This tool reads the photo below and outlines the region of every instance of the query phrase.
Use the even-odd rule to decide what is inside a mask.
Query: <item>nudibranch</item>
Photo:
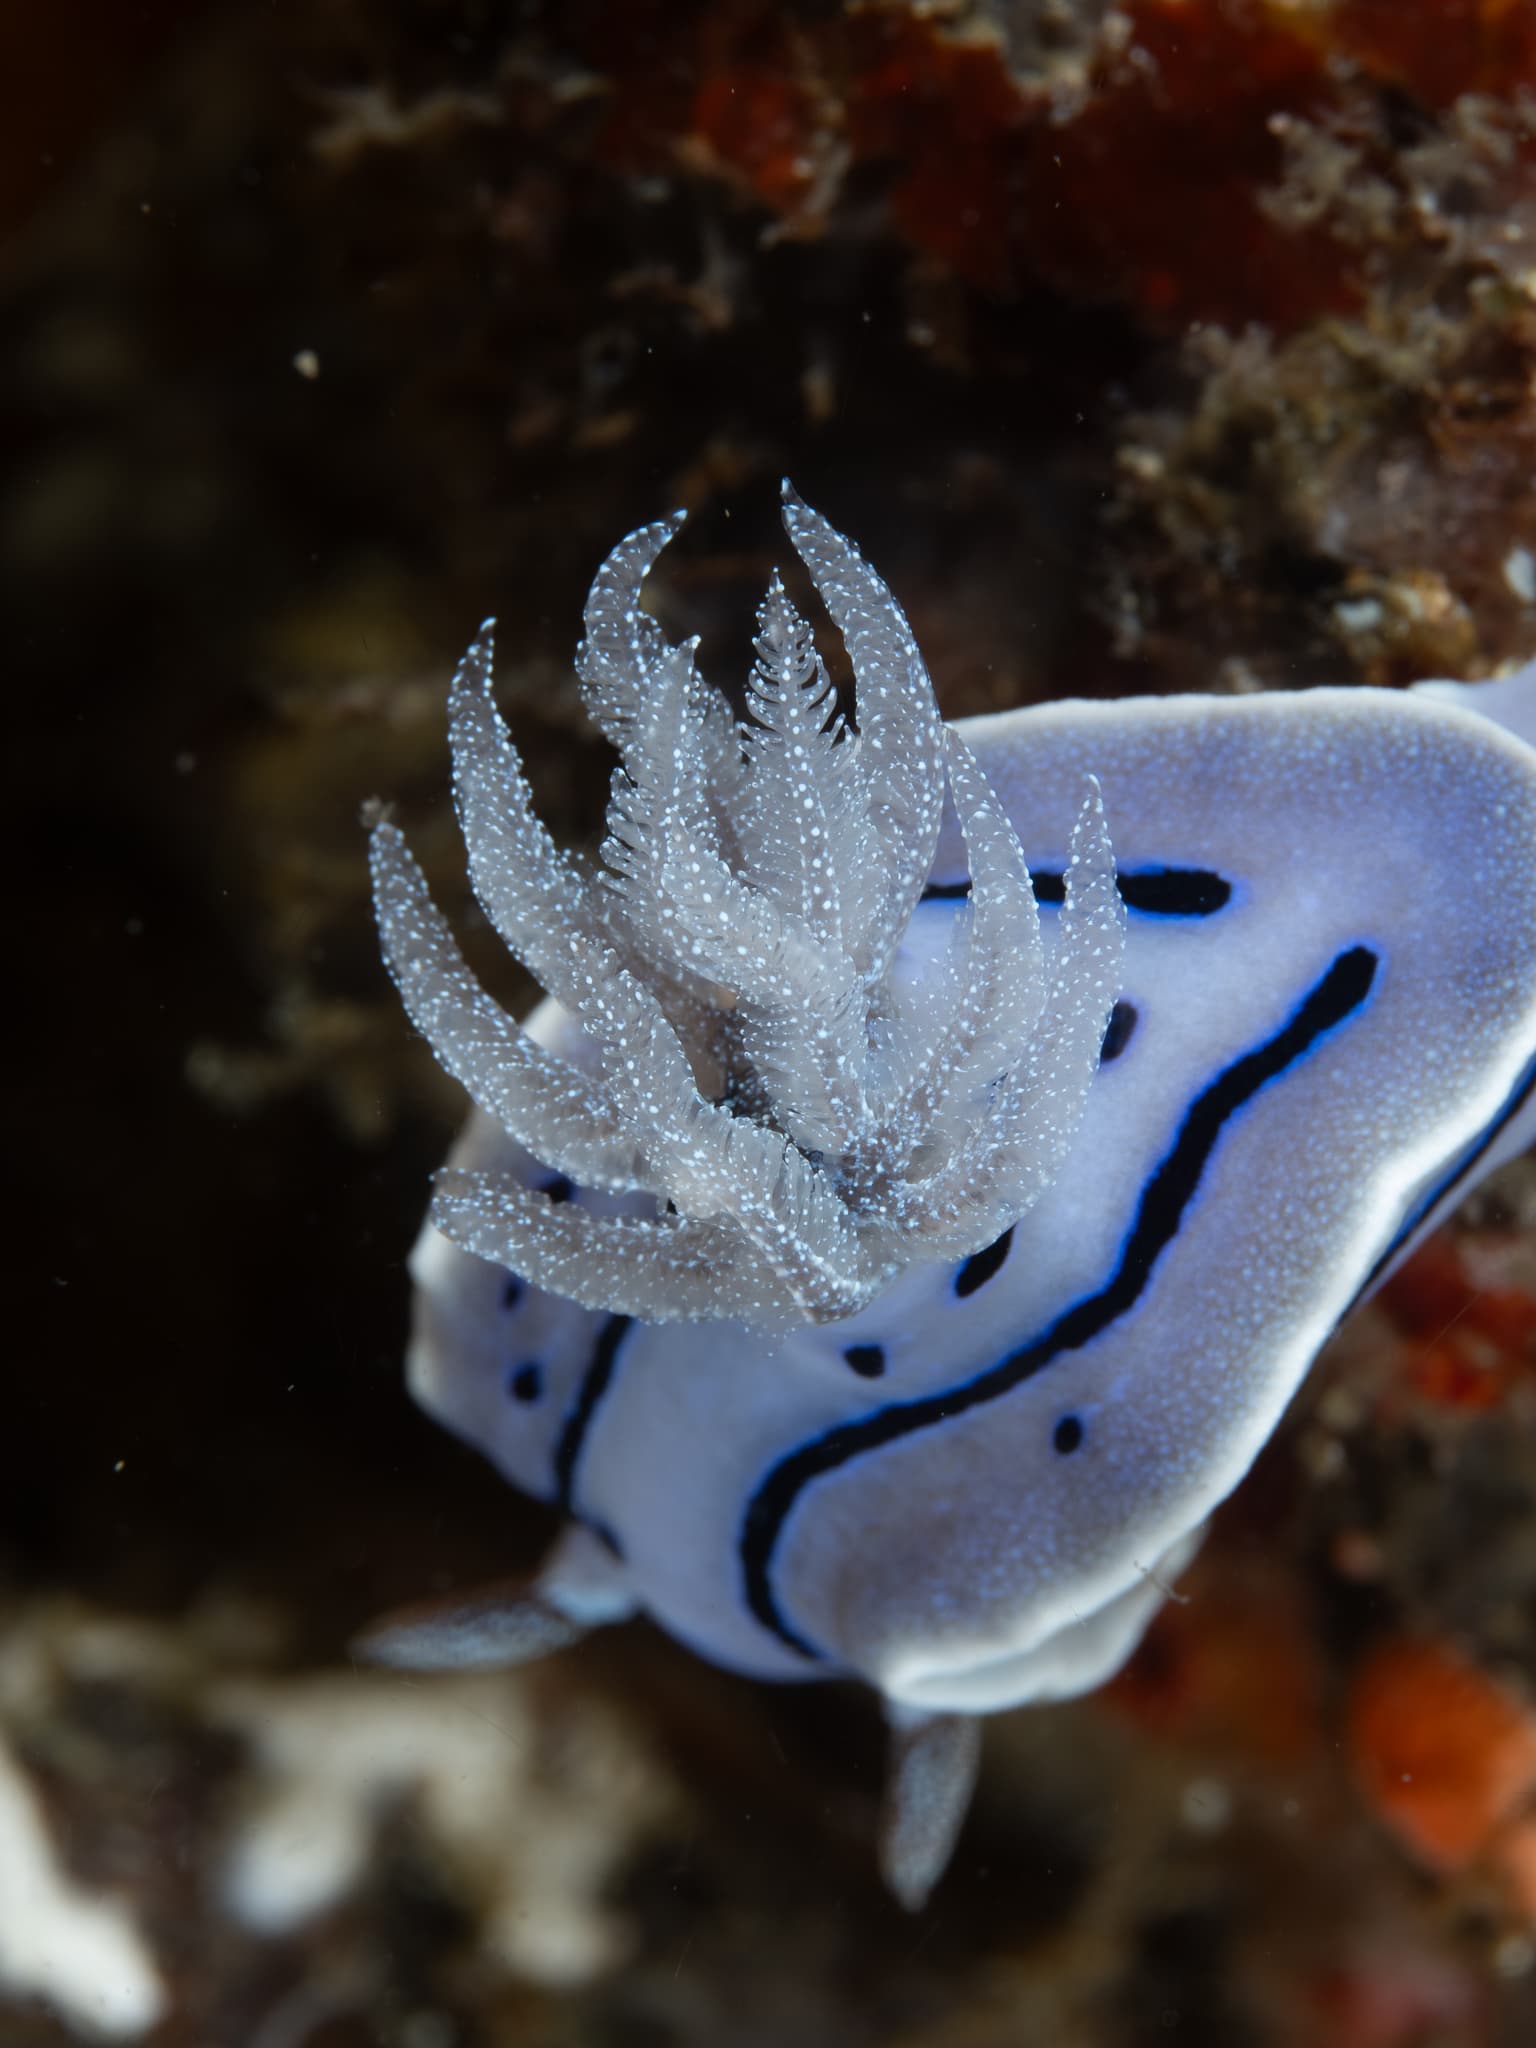
[[[860,554],[785,486],[785,527],[846,647],[856,692],[845,704],[777,577],[760,610],[742,719],[640,607],[641,582],[681,520],[641,528],[597,572],[577,662],[586,707],[619,754],[599,861],[585,869],[548,838],[492,696],[489,625],[452,681],[454,785],[475,892],[494,928],[549,993],[520,1025],[475,981],[394,825],[376,826],[372,861],[383,949],[410,1017],[475,1103],[415,1248],[410,1384],[424,1406],[567,1520],[535,1583],[380,1625],[372,1654],[423,1668],[517,1660],[641,1609],[711,1660],[765,1680],[856,1677],[878,1690],[894,1729],[883,1868],[902,1900],[919,1903],[947,1859],[975,1774],[977,1716],[1092,1689],[1121,1665],[1341,1315],[1485,1169],[1525,1146],[1536,1111],[1536,665],[1505,684],[1051,704],[946,726],[901,608]]]

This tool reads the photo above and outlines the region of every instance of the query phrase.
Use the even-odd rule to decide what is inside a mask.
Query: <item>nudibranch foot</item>
[[[368,1662],[421,1672],[510,1668],[572,1645],[593,1629],[629,1618],[638,1607],[611,1555],[595,1535],[578,1525],[568,1527],[534,1579],[490,1584],[470,1594],[415,1604],[381,1617],[353,1641],[353,1651]]]
[[[973,1794],[980,1762],[981,1722],[967,1714],[920,1715],[889,1707],[890,1749],[879,1836],[878,1858],[881,1876],[894,1897],[907,1911],[919,1911],[950,1861]]]

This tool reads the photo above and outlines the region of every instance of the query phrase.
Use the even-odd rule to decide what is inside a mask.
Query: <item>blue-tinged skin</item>
[[[1053,705],[965,723],[961,728],[1017,829],[1047,904],[1087,772],[1099,777],[1130,917],[1121,1005],[1066,1169],[992,1254],[909,1272],[857,1317],[781,1336],[729,1324],[637,1325],[555,1301],[424,1231],[413,1260],[419,1296],[410,1372],[416,1396],[526,1491],[560,1503],[582,1530],[543,1577],[542,1596],[578,1619],[603,1619],[638,1605],[711,1660],[766,1679],[862,1676],[900,1716],[978,1713],[1090,1689],[1123,1662],[1218,1503],[1241,1478],[1336,1320],[1476,1176],[1530,1140],[1531,1103],[1519,1093],[1536,1057],[1536,754],[1509,725],[1535,725],[1536,669],[1504,685]],[[952,919],[965,876],[957,835],[945,831],[928,899],[905,939],[904,971],[920,975]],[[476,1117],[454,1161],[545,1175]],[[572,1045],[569,1020],[547,1003],[532,1026],[548,1043]]]

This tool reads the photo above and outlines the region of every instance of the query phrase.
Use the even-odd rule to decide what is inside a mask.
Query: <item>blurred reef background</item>
[[[501,690],[547,817],[573,843],[599,823],[609,764],[581,721],[569,664],[587,578],[619,534],[679,503],[696,515],[658,578],[668,626],[701,633],[711,674],[744,674],[783,473],[867,551],[907,608],[950,716],[1059,696],[1485,676],[1536,649],[1536,0],[66,0],[0,17],[0,568],[7,650],[10,985],[20,1028],[6,1072],[21,1314],[0,1401],[0,2043],[19,2048],[118,2038],[161,2048],[1152,2048],[1521,2048],[1536,2037],[1536,1172],[1512,1169],[1343,1330],[1128,1672],[1096,1699],[992,1722],[981,1791],[950,1876],[915,1921],[879,1894],[871,1845],[883,1735],[862,1697],[738,1684],[636,1625],[526,1674],[425,1684],[353,1668],[347,1637],[382,1608],[527,1568],[548,1521],[411,1408],[400,1385],[407,1247],[462,1104],[407,1027],[376,956],[358,816],[370,796],[396,799],[460,929],[473,929],[447,797],[447,672],[485,612],[499,613]]]

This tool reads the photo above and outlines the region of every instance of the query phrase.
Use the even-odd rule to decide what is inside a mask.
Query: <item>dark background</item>
[[[473,934],[448,807],[442,704],[449,667],[482,614],[498,612],[504,700],[556,831],[579,840],[599,821],[608,762],[583,729],[568,665],[588,576],[622,532],[680,502],[696,514],[661,578],[668,626],[701,633],[711,673],[741,674],[784,472],[870,554],[905,603],[950,715],[1059,695],[1483,675],[1536,640],[1511,557],[1536,545],[1536,144],[1516,102],[1536,85],[1536,16],[1528,5],[1357,0],[1293,14],[1230,0],[952,6],[534,3],[100,4],[10,10],[0,29],[0,605],[7,641],[6,946],[16,1031],[6,1069],[19,1307],[0,1407],[0,1587],[19,1612],[56,1594],[170,1625],[231,1590],[279,1611],[292,1669],[328,1662],[380,1608],[528,1566],[548,1524],[408,1406],[400,1382],[408,1246],[460,1105],[396,1010],[367,912],[360,806],[395,798],[447,904]],[[644,1715],[721,1831],[683,1918],[702,1930],[693,2007],[625,2032],[623,1989],[538,2011],[550,2039],[707,2040],[734,2026],[720,1921],[740,1915],[758,1968],[819,1947],[818,2039],[892,2040],[1404,2044],[1525,2039],[1530,1991],[1489,1963],[1507,1902],[1465,1916],[1394,1874],[1387,1917],[1432,1913],[1463,2002],[1405,2031],[1327,2033],[1320,1985],[1347,1971],[1262,1846],[1231,1847],[1186,1914],[1148,1868],[1130,1876],[1090,1996],[1042,1960],[1121,1854],[1116,1811],[1015,1824],[1009,1779],[968,1839],[944,1931],[916,1974],[888,1974],[924,1936],[879,1900],[866,1862],[878,1734],[862,1702],[764,1696],[707,1672],[637,1628],[577,1659],[574,1678]],[[1343,1688],[1369,1630],[1401,1620],[1528,1660],[1449,1569],[1433,1604],[1410,1563],[1361,1612],[1318,1564],[1340,1509],[1310,1499],[1293,1444],[1270,1460],[1223,1538],[1234,1585],[1268,1547],[1321,1687]],[[1211,1741],[1243,1749],[1249,1702],[1209,1728],[1114,1723],[1126,1786],[1175,1781]],[[678,1878],[632,1877],[650,1962],[675,1960]],[[1383,1500],[1432,1460],[1435,1423],[1372,1454]],[[60,1824],[89,1863],[90,1812],[52,1783]],[[930,2018],[906,2034],[877,1988],[895,1980]],[[505,2036],[463,1996],[455,2040]],[[1293,1969],[1254,1961],[1305,1924]],[[336,2040],[394,2038],[378,2012]]]

